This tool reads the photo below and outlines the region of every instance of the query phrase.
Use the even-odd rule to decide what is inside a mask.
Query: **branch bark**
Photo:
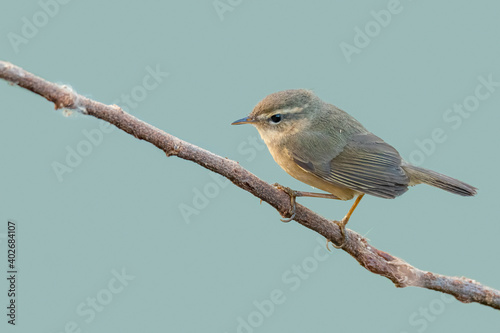
[[[219,156],[182,140],[136,118],[115,105],[106,105],[92,100],[78,94],[69,88],[49,82],[5,61],[0,61],[0,78],[40,95],[54,104],[56,109],[67,108],[107,121],[125,132],[154,145],[165,152],[167,156],[176,156],[196,163],[231,180],[234,184],[266,202],[277,210],[284,217],[290,211],[290,200],[287,194],[260,179],[242,167],[236,162]],[[500,310],[500,292],[465,277],[452,277],[421,270],[396,257],[377,249],[369,244],[366,238],[347,228],[347,244],[342,248],[370,272],[386,277],[394,283],[396,287],[406,287],[411,286],[425,288],[449,294],[464,303],[476,302]],[[297,203],[294,220],[338,244],[342,239],[338,226],[330,221]]]

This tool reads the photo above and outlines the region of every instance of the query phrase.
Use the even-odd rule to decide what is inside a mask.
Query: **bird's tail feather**
[[[414,184],[423,183],[445,190],[449,192],[463,196],[474,196],[477,192],[477,188],[474,187],[468,184],[448,176],[435,172],[431,170],[419,167],[412,165],[408,164],[402,166],[410,177],[410,182]]]

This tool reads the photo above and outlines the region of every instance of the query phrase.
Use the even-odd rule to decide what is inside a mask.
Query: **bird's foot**
[[[347,241],[347,235],[345,231],[345,227],[347,223],[348,219],[345,218],[345,217],[340,221],[332,221],[339,227],[342,238],[342,242],[338,245],[332,242],[331,240],[327,239],[327,241],[326,246],[329,251],[329,243],[331,243],[334,248],[339,249],[343,248],[345,245]]]
[[[273,186],[278,189],[283,191],[289,195],[290,197],[290,201],[291,207],[289,211],[289,213],[290,217],[283,219],[279,219],[283,222],[289,222],[293,220],[295,216],[296,212],[296,191],[293,190],[288,187],[283,186],[277,183],[274,183]]]

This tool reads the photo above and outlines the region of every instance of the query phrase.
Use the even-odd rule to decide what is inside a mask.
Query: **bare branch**
[[[160,130],[134,117],[115,105],[110,106],[92,100],[78,94],[69,88],[49,82],[7,62],[0,61],[0,78],[29,90],[44,97],[55,104],[56,109],[64,108],[73,109],[106,121],[141,140],[149,142],[165,152],[168,157],[174,155],[180,158],[194,162],[229,179],[236,185],[271,205],[285,216],[290,208],[290,200],[288,195],[260,179],[242,167],[236,162],[219,156],[182,140]],[[414,286],[438,291],[452,295],[463,303],[477,302],[500,310],[500,292],[470,279],[462,277],[451,277],[421,270],[412,266],[403,260],[372,247],[365,238],[351,230],[346,230],[347,242],[342,249],[348,253],[369,271],[386,277],[398,287]],[[340,243],[342,239],[338,226],[298,203],[294,220],[306,227],[313,230],[336,243]]]

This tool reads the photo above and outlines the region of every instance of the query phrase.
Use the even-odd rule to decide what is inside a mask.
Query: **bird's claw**
[[[338,245],[332,242],[331,240],[327,239],[326,248],[330,251],[329,247],[329,243],[331,243],[334,248],[339,249],[343,248],[347,242],[347,235],[345,231],[345,227],[346,223],[345,218],[341,220],[343,221],[332,221],[339,227],[342,238],[342,241],[340,245]]]
[[[290,217],[282,219],[280,219],[281,221],[286,223],[291,221],[295,218],[296,212],[296,192],[288,187],[283,186],[277,183],[274,183],[273,186],[278,189],[283,191],[289,195],[290,197],[291,210],[289,211]]]

